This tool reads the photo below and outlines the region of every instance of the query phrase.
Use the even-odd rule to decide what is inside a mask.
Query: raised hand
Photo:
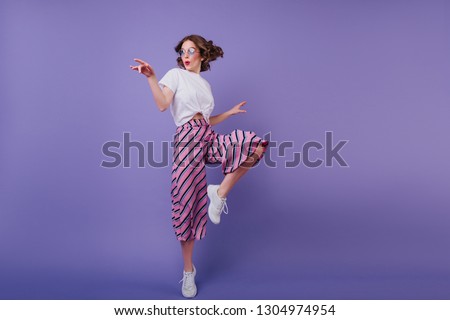
[[[130,68],[133,70],[135,70],[149,78],[156,75],[152,67],[146,62],[140,59],[136,59],[135,57],[134,61],[138,62],[140,64],[136,66],[131,66],[130,64]]]
[[[234,115],[240,113],[244,113],[247,111],[245,110],[240,109],[242,106],[246,104],[246,101],[242,101],[242,102],[236,105],[228,111],[229,115]]]

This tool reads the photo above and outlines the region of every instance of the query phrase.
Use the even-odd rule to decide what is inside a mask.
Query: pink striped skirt
[[[184,241],[194,239],[201,240],[206,234],[206,226],[208,218],[206,170],[205,164],[221,164],[222,170],[225,175],[237,169],[249,156],[253,154],[258,146],[262,144],[265,153],[269,141],[260,138],[252,131],[235,130],[231,133],[223,135],[215,133],[205,119],[193,119],[177,128],[174,138],[171,193],[172,211],[172,223],[177,239]],[[262,156],[257,159],[254,165],[258,163]]]

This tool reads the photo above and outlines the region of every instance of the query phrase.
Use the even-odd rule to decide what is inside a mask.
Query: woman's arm
[[[211,116],[209,119],[210,123],[211,126],[215,125],[227,119],[230,115],[228,112],[228,111],[221,114],[215,116]]]
[[[215,116],[211,116],[209,120],[210,121],[210,125],[212,126],[221,122],[225,120],[231,116],[240,113],[244,113],[247,111],[245,110],[241,110],[240,108],[247,103],[244,101],[240,103],[239,103],[229,110],[221,114]]]
[[[152,67],[146,62],[142,60],[138,59],[133,59],[141,65],[137,66],[130,66],[131,69],[137,71],[142,74],[146,76],[151,90],[156,104],[158,108],[161,112],[165,111],[170,105],[173,99],[174,94],[168,87],[164,87],[162,91],[159,86],[158,81],[155,73]]]
[[[154,98],[156,104],[161,112],[165,111],[170,105],[173,99],[174,93],[166,86],[165,85],[162,91],[160,87],[159,86],[158,81],[155,75],[151,77],[147,77],[148,82]]]

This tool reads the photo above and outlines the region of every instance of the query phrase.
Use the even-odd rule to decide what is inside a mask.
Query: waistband
[[[203,118],[201,119],[192,119],[185,123],[177,127],[177,132],[183,129],[188,129],[193,127],[208,126],[209,126],[209,123]]]

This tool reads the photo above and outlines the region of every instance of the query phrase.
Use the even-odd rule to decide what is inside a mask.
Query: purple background
[[[449,144],[450,94],[450,7],[448,1],[198,1],[62,1],[7,1],[0,3],[0,100],[0,299],[179,299],[182,264],[181,251],[172,230],[170,218],[170,168],[137,168],[137,149],[132,150],[132,168],[102,169],[100,162],[112,160],[102,154],[102,144],[110,140],[122,141],[124,132],[131,132],[131,140],[161,144],[172,139],[176,127],[169,112],[158,112],[145,79],[128,68],[136,56],[152,63],[159,79],[176,63],[173,48],[184,35],[198,33],[223,47],[225,58],[212,63],[212,71],[201,74],[212,84],[217,114],[246,99],[248,113],[234,117],[214,128],[223,134],[237,128],[256,131],[261,137],[270,131],[272,142],[293,141],[294,147],[281,157],[274,147],[268,154],[278,167],[272,169],[262,163],[241,180],[229,196],[229,214],[218,227],[208,223],[207,237],[196,244],[195,261],[198,271],[198,299],[450,299],[450,196]],[[325,131],[333,131],[333,141],[350,140],[340,153],[350,167],[308,167],[285,168],[284,164],[309,141],[325,142]],[[209,182],[218,183],[222,176],[219,168],[208,169]],[[323,150],[312,153],[312,159],[324,157]]]

